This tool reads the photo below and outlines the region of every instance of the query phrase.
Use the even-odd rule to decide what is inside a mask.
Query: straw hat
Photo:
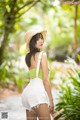
[[[38,29],[30,29],[32,30],[28,30],[25,35],[26,45],[26,46],[29,51],[29,44],[32,37],[38,33],[41,33],[42,34],[44,39],[45,39],[47,31],[46,30]]]

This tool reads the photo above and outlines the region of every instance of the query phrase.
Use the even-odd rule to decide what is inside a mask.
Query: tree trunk
[[[8,45],[9,39],[8,38],[10,33],[12,33],[14,28],[13,27],[15,23],[15,19],[10,17],[10,16],[6,11],[4,15],[5,19],[4,31],[4,35],[2,36],[4,36],[1,44],[0,51],[0,66],[2,64],[5,58],[6,52],[6,48]],[[6,14],[6,15],[5,16],[5,14]]]
[[[8,38],[10,33],[11,33],[9,29],[11,28],[6,27],[4,31],[4,36],[0,49],[0,66],[2,64],[5,58],[6,50],[7,45],[8,46],[9,39]],[[13,26],[12,25],[12,27],[13,27]]]
[[[78,13],[78,5],[75,5],[75,10],[74,23],[74,38],[72,46],[73,50],[76,50],[78,46],[77,35],[77,23],[78,15],[77,17]]]

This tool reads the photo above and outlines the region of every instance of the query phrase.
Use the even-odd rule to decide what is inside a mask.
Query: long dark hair
[[[43,39],[43,35],[40,33],[38,33],[32,37],[30,41],[29,46],[30,52],[28,53],[27,54],[25,58],[25,61],[28,67],[32,66],[31,65],[31,62],[30,62],[32,54],[34,56],[36,52],[40,52],[41,51],[37,48],[35,46],[36,43],[39,38]]]

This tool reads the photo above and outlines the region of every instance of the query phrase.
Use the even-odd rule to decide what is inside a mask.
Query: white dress
[[[40,78],[38,76],[40,64],[40,62],[42,54],[43,51],[42,50],[39,54],[37,66],[36,73],[36,77],[32,79],[31,78],[29,84],[25,87],[21,95],[21,98],[22,104],[25,108],[25,109],[30,111],[34,109],[31,108],[35,108],[40,106],[39,105],[44,103],[48,104],[48,108],[50,104],[49,102],[49,98],[47,93],[45,89],[43,84],[43,80]]]

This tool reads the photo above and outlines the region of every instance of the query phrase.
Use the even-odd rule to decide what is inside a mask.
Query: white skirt
[[[31,111],[33,107],[37,107],[41,104],[44,103],[48,104],[48,108],[50,104],[49,102],[49,98],[47,93],[44,87],[42,79],[38,78],[33,78],[35,79],[31,79],[29,83],[24,89],[21,95],[22,104],[25,108],[27,110]]]

